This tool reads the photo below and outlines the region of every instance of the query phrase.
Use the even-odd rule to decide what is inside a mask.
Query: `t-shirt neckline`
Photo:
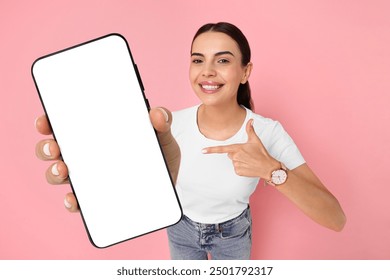
[[[221,144],[226,143],[230,143],[234,142],[235,139],[239,138],[246,129],[246,124],[250,118],[250,114],[252,112],[247,108],[243,106],[242,106],[246,111],[246,116],[239,130],[233,135],[229,138],[224,140],[218,140],[206,137],[204,134],[202,134],[199,128],[197,120],[198,112],[199,107],[203,104],[198,104],[198,105],[194,107],[193,122],[195,122],[195,125],[196,135],[205,141],[217,143]]]

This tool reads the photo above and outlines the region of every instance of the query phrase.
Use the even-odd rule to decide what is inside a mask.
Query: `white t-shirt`
[[[229,139],[222,141],[208,139],[200,132],[197,123],[197,112],[199,105],[175,112],[173,114],[172,132],[181,150],[181,162],[176,187],[184,214],[194,221],[209,224],[220,223],[236,217],[247,208],[250,196],[254,191],[260,178],[238,176],[235,172],[232,162],[226,154],[202,154],[202,149],[207,147],[240,143],[247,142],[246,124],[249,119],[254,118],[254,129],[271,156],[285,164],[288,169],[293,169],[306,162],[295,144],[279,122],[260,116],[247,109],[246,118],[239,131]]]

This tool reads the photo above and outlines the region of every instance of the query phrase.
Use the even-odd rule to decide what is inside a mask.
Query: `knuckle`
[[[234,153],[233,155],[232,153],[232,158],[234,161],[238,161],[240,158],[240,154],[238,153]]]
[[[37,157],[38,158],[42,160],[49,160],[58,159],[60,155],[59,146],[58,148],[57,142],[52,139],[45,139],[47,140],[42,140],[37,143],[35,147],[35,153]]]
[[[66,183],[68,180],[67,170],[65,165],[62,161],[58,161],[58,162],[51,165],[46,171],[46,179],[49,184],[57,185]]]
[[[237,174],[238,170],[240,173],[242,170],[242,164],[240,162],[234,161],[233,160],[233,165],[236,172]]]
[[[50,169],[49,168],[46,172],[46,179],[48,183],[53,185],[57,183],[56,182],[53,175],[52,174]]]
[[[41,141],[37,143],[35,149],[35,153],[38,158],[42,160],[46,160],[49,159],[45,155],[43,151],[44,142],[42,141]]]
[[[242,176],[242,170],[239,168],[235,168],[235,172],[238,176]]]

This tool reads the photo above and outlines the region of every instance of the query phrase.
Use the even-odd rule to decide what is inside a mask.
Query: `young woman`
[[[159,137],[172,174],[183,209],[184,215],[181,221],[167,230],[172,259],[207,259],[209,255],[213,259],[249,259],[251,248],[251,217],[249,205],[249,197],[254,191],[260,179],[273,186],[290,200],[308,216],[318,223],[336,231],[342,230],[346,220],[345,216],[337,200],[320,181],[307,165],[293,141],[283,128],[280,123],[254,113],[248,80],[253,66],[250,60],[251,53],[247,39],[237,27],[231,24],[223,23],[203,25],[195,35],[191,47],[190,82],[195,93],[200,100],[200,104],[171,114],[168,110],[161,108],[152,109],[150,113],[152,123],[159,133]],[[59,159],[59,150],[55,141],[51,139],[39,141],[36,149],[38,157],[45,160],[58,160],[46,172],[48,181],[54,184],[67,182],[67,166]],[[37,130],[44,134],[51,134],[47,119],[43,116],[36,121]],[[65,206],[72,212],[77,211],[77,204],[73,195],[69,193],[65,199]]]

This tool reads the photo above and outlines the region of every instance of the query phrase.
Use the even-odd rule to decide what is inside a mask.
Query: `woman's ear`
[[[251,72],[253,68],[253,64],[254,63],[250,62],[245,66],[245,71],[243,77],[241,81],[241,84],[245,84],[248,80],[250,76]]]

